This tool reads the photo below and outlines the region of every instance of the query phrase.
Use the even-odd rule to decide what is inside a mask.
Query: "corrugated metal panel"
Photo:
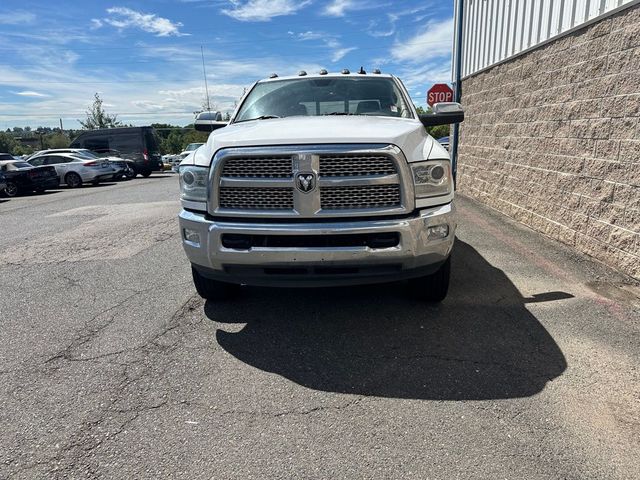
[[[611,12],[616,9],[633,4],[640,3],[640,0],[455,0],[456,4],[460,1],[464,1],[463,35],[461,56],[462,60],[462,77],[467,76],[500,62]]]

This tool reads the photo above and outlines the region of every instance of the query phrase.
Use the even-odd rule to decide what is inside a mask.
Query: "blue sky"
[[[205,97],[201,58],[203,45],[212,105],[223,111],[231,110],[244,88],[273,72],[283,75],[294,74],[303,68],[307,71],[375,68],[400,76],[408,87],[416,105],[424,105],[426,89],[434,82],[449,81],[453,1],[423,0],[221,0],[86,1],[3,0],[0,6],[0,129],[15,126],[55,126],[62,116],[65,128],[76,128],[95,92],[99,92],[109,113],[118,113],[123,121],[137,125],[159,122],[186,124],[193,120],[193,111],[200,109]]]

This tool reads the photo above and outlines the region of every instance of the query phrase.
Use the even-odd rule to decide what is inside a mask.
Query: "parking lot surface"
[[[439,306],[424,305],[404,295],[402,284],[334,289],[246,289],[237,300],[219,304],[206,303],[195,295],[177,229],[178,190],[176,177],[168,174],[127,182],[0,201],[0,478],[421,478],[636,479],[640,469],[640,304],[637,287],[611,271],[462,197],[458,199],[460,225],[453,259],[452,284],[448,298]]]

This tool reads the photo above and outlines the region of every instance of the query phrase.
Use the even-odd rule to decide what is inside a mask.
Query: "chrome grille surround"
[[[221,149],[213,157],[209,180],[208,213],[216,217],[261,218],[315,218],[358,217],[405,214],[414,210],[415,203],[412,178],[409,166],[401,150],[394,145],[382,144],[330,144],[326,145],[306,145],[258,147],[237,147]],[[317,185],[311,191],[303,192],[295,186],[298,173],[314,174]],[[292,173],[287,177],[282,176],[287,168],[284,159],[291,159]]]

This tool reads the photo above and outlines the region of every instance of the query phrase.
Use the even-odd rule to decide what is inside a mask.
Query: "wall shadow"
[[[561,350],[546,330],[525,307],[526,301],[502,271],[492,266],[469,245],[457,240],[452,265],[452,286],[448,297],[440,306],[433,306],[407,298],[401,284],[331,289],[269,289],[247,288],[241,297],[228,303],[206,303],[204,312],[210,320],[221,323],[216,333],[217,342],[226,351],[247,364],[262,370],[275,373],[306,387],[323,391],[396,398],[445,400],[494,399],[532,396],[541,391],[549,381],[563,373],[567,365]],[[236,326],[225,332],[223,323],[245,323],[241,330]],[[553,292],[550,297],[569,298]]]

